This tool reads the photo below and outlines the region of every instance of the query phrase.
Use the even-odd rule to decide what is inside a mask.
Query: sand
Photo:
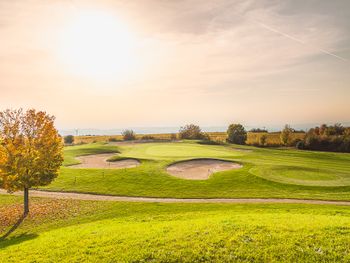
[[[68,166],[71,168],[89,168],[108,169],[113,169],[132,168],[137,166],[141,164],[138,160],[132,159],[127,159],[111,162],[106,161],[111,157],[116,155],[112,153],[113,154],[101,154],[82,156],[77,157],[76,159],[78,159],[81,163],[76,165]]]
[[[216,172],[230,170],[234,169],[238,169],[242,167],[242,165],[235,163],[227,161],[212,159],[195,159],[197,160],[192,160],[175,163],[167,167],[167,172],[172,175],[181,178],[185,179],[198,180],[205,180],[209,178],[211,174]]]

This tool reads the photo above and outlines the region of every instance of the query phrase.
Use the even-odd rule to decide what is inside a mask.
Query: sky
[[[107,129],[129,127],[179,126],[188,123],[195,123],[204,126],[224,126],[233,122],[239,122],[245,125],[261,126],[292,124],[350,122],[350,1],[346,0],[261,0],[257,1],[225,0],[208,1],[200,0],[100,0],[96,1],[54,0],[0,0],[0,109],[13,108],[33,108],[45,111],[55,116],[57,125],[59,129],[88,128]]]

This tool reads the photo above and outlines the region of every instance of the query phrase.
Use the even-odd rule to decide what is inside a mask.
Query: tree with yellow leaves
[[[20,190],[24,190],[24,217],[29,213],[29,189],[33,187],[48,185],[53,179],[57,177],[59,169],[63,161],[63,153],[62,155],[63,145],[62,140],[54,126],[54,117],[49,115],[44,112],[31,109],[26,111],[20,110],[7,110],[0,112],[0,187],[5,189],[9,192],[14,192]]]

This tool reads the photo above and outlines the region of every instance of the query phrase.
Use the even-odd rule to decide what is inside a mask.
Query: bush
[[[283,145],[287,146],[291,144],[291,138],[292,134],[294,131],[289,125],[285,125],[284,129],[281,132],[280,137],[282,145]]]
[[[141,138],[141,140],[154,140],[155,138],[155,137],[148,135],[143,135]]]
[[[202,140],[198,142],[198,144],[209,145],[221,145],[225,144],[221,141],[213,140]]]
[[[170,139],[174,141],[175,140],[177,140],[177,134],[173,133],[170,135]]]
[[[300,150],[304,149],[305,148],[304,141],[300,140],[296,142],[296,148]]]
[[[116,142],[119,140],[116,138],[112,137],[107,140],[110,142]]]
[[[136,139],[136,135],[133,130],[127,130],[129,129],[125,130],[122,132],[123,140],[127,141],[134,140]]]
[[[264,134],[260,137],[259,141],[259,145],[264,147],[265,145],[266,147],[267,141],[267,136],[268,135]]]
[[[207,136],[202,132],[200,127],[196,125],[192,124],[188,124],[190,125],[185,125],[185,126],[180,128],[179,133],[179,138],[182,139],[190,139],[194,140],[199,139],[205,139]]]
[[[246,143],[245,142],[247,138],[247,133],[244,127],[240,124],[230,124],[227,131],[228,138],[227,139],[228,142],[242,145]]]
[[[64,143],[67,144],[73,144],[74,142],[74,136],[72,135],[68,135],[64,137]]]
[[[314,150],[324,151],[345,152],[350,152],[350,140],[349,131],[350,131],[349,127],[345,128],[339,124],[336,124],[332,126],[328,126],[324,124],[319,127],[316,127],[309,130],[306,136],[304,141],[305,149]]]

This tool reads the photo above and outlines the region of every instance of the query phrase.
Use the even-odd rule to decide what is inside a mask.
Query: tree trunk
[[[24,216],[26,216],[29,212],[29,190],[28,188],[24,188]]]

